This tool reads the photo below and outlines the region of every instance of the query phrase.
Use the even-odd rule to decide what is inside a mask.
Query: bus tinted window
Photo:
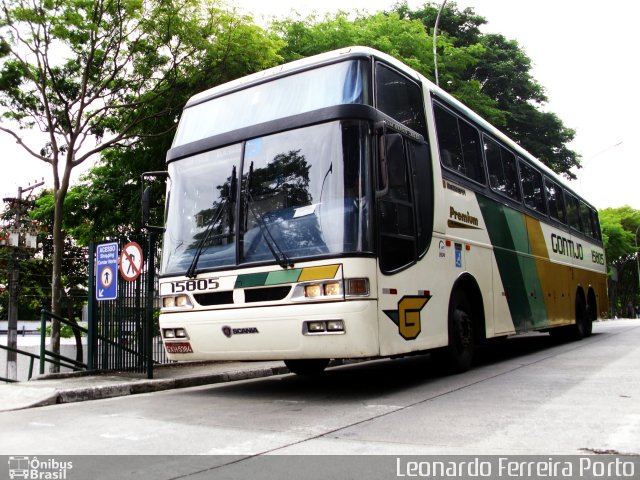
[[[414,173],[414,190],[415,202],[417,210],[417,225],[418,255],[421,256],[427,251],[431,238],[433,223],[433,188],[424,188],[433,184],[433,177],[428,145],[410,141],[406,141],[408,159],[412,166]]]
[[[602,240],[600,227],[598,215],[596,211],[592,209],[590,209],[591,217],[591,221],[594,231],[593,239],[594,238],[598,240]]]
[[[482,157],[479,134],[475,128],[463,121],[459,121],[460,133],[460,138],[462,143],[463,157],[465,161],[466,175],[480,183],[485,183],[484,167]]]
[[[520,169],[522,192],[524,204],[528,207],[541,213],[546,213],[545,202],[543,196],[542,174],[524,162],[519,161]]]
[[[515,155],[489,138],[485,137],[484,143],[484,147],[489,175],[489,183],[492,189],[505,195],[515,200],[520,200],[520,193]]]
[[[567,221],[568,225],[576,230],[580,231],[579,201],[572,195],[567,192],[565,196],[566,201],[567,213]]]
[[[234,130],[331,106],[345,104],[370,104],[368,63],[364,61],[346,61],[283,77],[217,97],[188,107],[183,111],[173,143],[174,147]],[[259,108],[260,105],[268,105],[270,108]]]
[[[479,183],[485,184],[484,168],[481,154],[479,132],[469,124],[438,105],[434,103],[434,110],[441,161],[443,166]]]
[[[559,221],[565,223],[566,219],[565,206],[561,188],[554,182],[545,177],[544,181],[547,200],[549,211],[549,215]]]
[[[408,265],[415,261],[415,215],[411,195],[411,185],[407,160],[403,139],[400,134],[390,134],[385,136],[385,144],[389,176],[387,194],[379,199],[378,212],[380,235],[380,267],[383,272],[392,272]]]
[[[593,223],[592,219],[593,219],[591,210],[584,202],[580,202],[579,209],[580,218],[581,224],[581,230],[584,234],[593,238],[596,238],[596,229]]]
[[[426,135],[426,123],[424,113],[424,109],[421,91],[419,86],[405,77],[381,63],[376,63],[376,105],[378,109],[390,116],[399,122],[424,136]]]

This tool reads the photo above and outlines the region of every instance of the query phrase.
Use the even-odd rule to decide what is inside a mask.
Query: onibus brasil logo
[[[11,480],[15,479],[54,480],[63,480],[67,479],[67,472],[73,468],[72,461],[59,461],[51,458],[43,459],[38,459],[38,457],[18,456],[10,456],[8,461],[9,477]]]

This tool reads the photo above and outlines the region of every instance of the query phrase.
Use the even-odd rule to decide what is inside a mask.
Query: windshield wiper
[[[251,162],[247,179],[247,186],[246,190],[247,200],[247,205],[257,223],[261,234],[270,252],[280,267],[284,269],[293,268],[294,264],[278,245],[264,221],[255,211],[251,205],[254,201],[251,192],[251,183],[253,172],[253,162]]]
[[[196,274],[197,265],[200,257],[205,248],[205,246],[210,239],[220,238],[228,236],[233,233],[215,235],[212,238],[211,234],[214,227],[218,222],[226,208],[235,196],[237,187],[236,172],[236,167],[233,165],[230,183],[229,193],[220,205],[215,216],[213,216],[207,225],[204,234],[196,246],[196,251],[186,274],[187,278],[194,278]]]

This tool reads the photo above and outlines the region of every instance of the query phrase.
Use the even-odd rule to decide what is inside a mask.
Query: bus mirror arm
[[[146,172],[141,175],[141,181],[143,189],[141,200],[142,220],[142,227],[150,232],[161,233],[165,231],[164,227],[154,226],[148,224],[150,219],[151,198],[151,186],[144,186],[145,178],[168,178],[168,172],[164,171],[157,171],[153,172]]]
[[[375,196],[378,198],[386,196],[388,193],[389,188],[388,183],[388,170],[386,136],[384,131],[379,135],[378,148],[379,159],[377,167],[378,167],[377,184]]]

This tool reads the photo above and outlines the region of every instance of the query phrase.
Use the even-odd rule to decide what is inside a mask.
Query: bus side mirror
[[[162,233],[166,230],[164,227],[155,226],[149,225],[151,213],[151,185],[144,187],[145,179],[168,178],[168,172],[164,171],[157,171],[155,172],[146,172],[141,175],[141,181],[143,189],[141,200],[142,220],[142,227],[151,232]]]
[[[150,193],[151,187],[147,186],[144,190],[142,196],[142,223],[145,228],[148,224],[150,215]]]

